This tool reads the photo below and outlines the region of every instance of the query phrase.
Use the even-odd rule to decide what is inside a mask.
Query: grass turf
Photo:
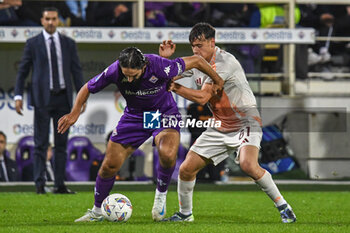
[[[127,223],[98,222],[90,223],[74,223],[74,219],[83,215],[87,208],[91,208],[93,201],[93,192],[80,192],[75,195],[55,195],[51,194],[39,195],[32,193],[1,193],[0,202],[0,232],[108,232],[141,232],[145,233],[152,232],[231,232],[301,232],[350,232],[350,192],[345,192],[283,191],[284,196],[292,206],[297,217],[297,222],[293,224],[281,224],[279,214],[268,197],[262,191],[227,191],[223,192],[213,191],[194,191],[194,209],[195,223],[181,223],[153,222],[151,218],[151,211],[154,195],[153,191],[121,191],[124,195],[128,196],[133,205],[133,215]],[[167,216],[178,210],[176,192],[172,191],[168,193]]]

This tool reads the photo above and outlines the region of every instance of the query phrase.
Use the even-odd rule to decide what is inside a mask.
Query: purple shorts
[[[160,128],[152,129],[144,129],[143,114],[136,114],[124,113],[120,119],[116,128],[113,132],[110,138],[111,141],[125,145],[130,145],[136,149],[146,141],[149,137],[153,136],[155,138],[160,132],[166,129],[174,129],[180,132],[180,128],[178,125],[174,126],[173,125],[164,127],[161,123]],[[181,116],[179,112],[175,111],[176,112],[169,112],[161,114],[163,115],[170,116],[174,116],[177,120],[181,120]],[[153,138],[153,146],[154,144],[154,140]]]

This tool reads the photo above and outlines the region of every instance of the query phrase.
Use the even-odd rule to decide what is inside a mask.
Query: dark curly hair
[[[121,51],[118,59],[119,61],[120,66],[124,68],[141,69],[148,63],[147,60],[147,59],[139,49],[135,47],[127,47]]]

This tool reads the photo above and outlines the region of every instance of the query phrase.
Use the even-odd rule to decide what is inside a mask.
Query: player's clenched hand
[[[214,84],[212,88],[213,88],[213,93],[214,95],[218,95],[219,93],[219,96],[221,92],[222,93],[223,86],[220,86],[216,84]]]
[[[175,84],[173,80],[170,80],[167,84],[167,89],[169,92],[173,91],[174,87],[175,89]]]
[[[217,91],[221,91],[223,89],[224,85],[224,80],[220,79],[219,83],[214,85],[215,87],[216,85]]]
[[[58,133],[64,134],[69,128],[72,125],[76,122],[79,116],[79,114],[76,114],[70,113],[61,117],[58,121],[58,128],[57,126]]]
[[[177,83],[172,80],[168,82],[168,87],[167,89],[169,92],[172,91],[176,93],[177,93],[178,89],[182,87],[181,85]]]
[[[165,40],[160,44],[159,49],[159,54],[161,57],[168,58],[175,52],[176,48],[176,44],[175,44],[170,40]]]
[[[223,90],[224,82],[221,78],[218,84],[214,83],[213,88],[212,86],[213,90],[213,94],[215,95],[222,91]]]

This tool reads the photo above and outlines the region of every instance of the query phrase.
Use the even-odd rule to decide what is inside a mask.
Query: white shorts
[[[260,127],[256,128],[252,131],[249,126],[248,127],[244,127],[240,130],[236,132],[223,133],[212,128],[207,128],[195,142],[190,149],[191,150],[203,157],[212,160],[215,166],[225,159],[236,150],[237,155],[235,161],[238,165],[239,161],[239,156],[240,148],[247,145],[251,145],[255,146],[260,150],[260,144],[262,136],[262,132]]]

